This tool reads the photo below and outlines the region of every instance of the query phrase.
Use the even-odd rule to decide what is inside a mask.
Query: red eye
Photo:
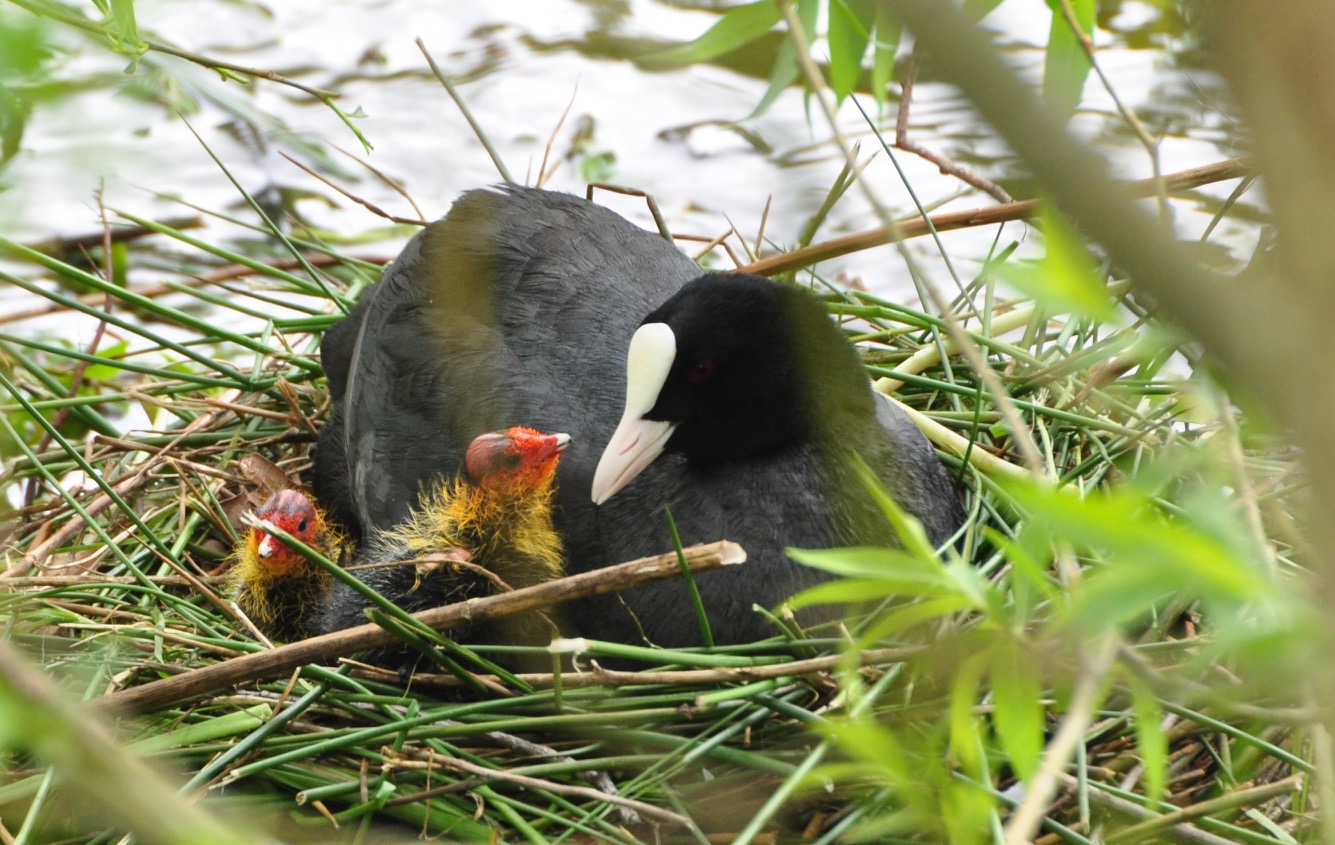
[[[712,377],[714,369],[712,363],[708,362],[700,362],[693,367],[688,376],[689,380],[696,383],[701,383],[706,381]]]

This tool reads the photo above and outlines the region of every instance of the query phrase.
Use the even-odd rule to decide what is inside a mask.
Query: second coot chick
[[[414,612],[512,589],[519,589],[563,576],[561,540],[552,523],[553,482],[560,457],[570,440],[566,434],[543,434],[529,428],[516,427],[477,436],[466,449],[463,474],[452,480],[438,482],[423,493],[418,505],[401,524],[374,535],[351,568],[361,580],[405,610]],[[540,613],[530,613],[499,621],[480,630],[455,631],[450,635],[462,642],[536,646],[546,646],[556,633]],[[335,584],[325,613],[325,629],[335,630],[365,623],[366,600],[347,585]]]
[[[281,642],[290,642],[306,638],[314,632],[334,579],[330,574],[279,539],[258,527],[250,527],[236,553],[236,559],[229,576],[231,591],[239,607],[268,638]],[[256,515],[329,557],[343,544],[323,515],[306,496],[297,490],[284,489],[276,492],[259,507]]]

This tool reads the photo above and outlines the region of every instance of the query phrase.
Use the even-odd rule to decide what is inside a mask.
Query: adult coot
[[[762,554],[766,599],[789,595],[819,579],[819,574],[781,560],[782,546],[814,547],[898,543],[856,474],[851,459],[855,454],[867,462],[899,504],[920,519],[934,544],[945,544],[964,519],[958,496],[929,443],[901,410],[873,391],[855,350],[812,295],[796,287],[744,274],[707,274],[692,281],[644,318],[627,348],[627,400],[619,426],[602,454],[591,491],[605,534],[627,533],[637,512],[656,499],[671,507],[678,524],[707,536],[722,535]],[[746,619],[754,594],[749,582],[757,575],[744,569],[711,574],[706,600],[712,619]],[[627,496],[638,500],[623,510],[618,504]]]
[[[670,506],[684,543],[735,540],[749,552],[746,566],[702,575],[699,584],[716,642],[745,642],[773,634],[773,628],[752,606],[771,607],[824,576],[786,559],[784,547],[892,541],[881,520],[868,519],[870,501],[832,464],[829,436],[843,436],[876,467],[903,507],[924,521],[934,540],[941,543],[961,520],[957,496],[929,444],[904,416],[875,398],[853,350],[812,299],[798,292],[768,296],[781,304],[728,304],[734,293],[774,292],[774,283],[711,274],[692,287],[724,286],[692,310],[714,312],[701,329],[752,349],[762,371],[776,374],[761,382],[784,392],[768,405],[753,404],[754,392],[718,406],[730,435],[710,445],[671,450],[642,468],[634,482],[599,506],[590,499],[601,444],[608,443],[624,412],[625,352],[640,322],[701,272],[670,244],[598,206],[565,194],[508,186],[463,194],[446,217],[420,233],[347,319],[327,333],[322,349],[335,407],[317,454],[315,489],[323,504],[363,528],[388,527],[406,518],[426,481],[456,474],[467,443],[478,433],[520,424],[569,433],[573,441],[558,469],[555,520],[565,545],[567,571],[580,572],[667,550],[672,544],[663,509]],[[587,637],[673,646],[697,643],[701,637],[687,590],[682,583],[663,583],[580,603],[566,617]],[[805,389],[786,389],[782,360],[798,361],[793,343],[833,356],[810,365],[790,363],[787,372],[810,381],[831,380],[830,388],[812,397]],[[713,388],[747,383],[749,363],[734,374],[719,358]],[[855,407],[824,424],[819,421],[844,403]],[[749,431],[767,443],[762,449],[746,447]],[[820,330],[790,334],[800,322]],[[787,416],[806,421],[795,427],[782,422]]]

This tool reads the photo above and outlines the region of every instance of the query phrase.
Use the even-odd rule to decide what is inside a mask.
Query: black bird
[[[775,631],[751,606],[771,607],[826,576],[789,561],[782,549],[894,541],[847,470],[846,453],[856,450],[873,466],[902,506],[923,521],[933,542],[944,543],[963,519],[958,496],[928,442],[901,412],[874,394],[855,352],[810,294],[774,282],[731,274],[706,274],[668,243],[609,211],[570,195],[508,186],[463,194],[446,217],[420,233],[347,319],[329,331],[322,347],[335,410],[320,439],[314,489],[324,506],[359,530],[391,526],[405,518],[426,482],[456,473],[467,442],[479,433],[521,423],[570,433],[572,442],[558,469],[555,522],[565,544],[567,572],[586,571],[672,548],[663,508],[670,507],[684,544],[729,538],[748,550],[747,565],[702,575],[699,584],[716,643],[750,642]],[[685,585],[671,581],[571,606],[566,618],[588,637],[674,646],[697,644],[701,637]],[[635,435],[626,433],[639,416],[676,426],[657,429],[662,456],[646,451],[627,462],[614,457]],[[659,356],[657,385],[633,386],[629,410],[624,389],[628,346],[635,360],[646,347]],[[626,419],[599,472],[596,506],[592,498],[600,445],[611,441],[624,412]],[[663,324],[669,328],[677,354],[663,367]]]

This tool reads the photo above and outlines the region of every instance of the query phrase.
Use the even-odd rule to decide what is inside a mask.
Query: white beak
[[[267,559],[278,553],[280,545],[280,541],[273,536],[267,533],[262,533],[258,546],[257,553],[260,559]]]
[[[675,334],[665,323],[651,323],[641,326],[633,335],[627,355],[627,380],[626,403],[622,419],[604,451],[597,466],[592,487],[592,499],[595,504],[602,504],[623,488],[661,454],[676,425],[671,422],[646,420],[643,416],[653,408],[670,371],[676,352]]]

